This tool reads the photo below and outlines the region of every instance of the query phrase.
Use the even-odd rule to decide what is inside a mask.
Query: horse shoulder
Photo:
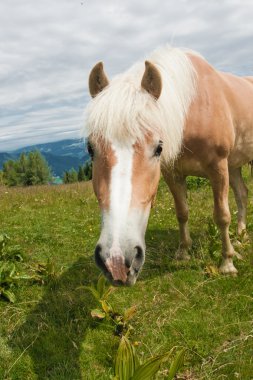
[[[199,56],[190,56],[195,69],[197,73],[197,86],[196,95],[189,109],[185,124],[183,144],[184,148],[184,154],[202,162],[211,161],[220,157],[227,157],[234,143],[234,134],[232,118],[230,107],[227,100],[222,76],[207,62]]]

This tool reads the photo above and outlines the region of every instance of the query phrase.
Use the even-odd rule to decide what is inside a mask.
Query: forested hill
[[[39,150],[45,158],[52,169],[53,174],[57,176],[62,176],[64,171],[69,170],[73,168],[77,170],[79,166],[84,164],[88,159],[89,157],[86,149],[83,140],[77,139],[70,139],[54,142],[29,146],[10,152],[0,152],[0,170],[4,162],[10,159],[17,159],[22,152],[29,152],[35,150]]]

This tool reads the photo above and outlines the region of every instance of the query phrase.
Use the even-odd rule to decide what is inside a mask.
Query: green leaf
[[[2,274],[4,271],[4,264],[1,264],[0,267],[0,281],[1,283]]]
[[[14,274],[16,270],[15,264],[14,263],[4,262],[0,264],[0,283],[3,284],[12,283],[14,282],[13,277]]]
[[[100,299],[100,295],[96,289],[95,290],[94,286],[81,286],[83,287],[79,287],[87,290],[88,290],[92,293],[95,298],[95,299],[99,301]]]
[[[4,253],[4,259],[7,260],[20,261],[20,262],[24,261],[23,255],[21,251],[21,247],[18,245],[14,245],[16,246],[12,246],[6,249]]]
[[[15,279],[15,281],[22,280],[30,280],[34,279],[34,276],[32,276],[23,274],[21,275],[17,275],[12,277],[14,281]]]
[[[159,370],[161,366],[162,363],[167,360],[171,353],[171,352],[161,355],[159,355],[149,358],[144,364],[140,365],[134,373],[133,378],[132,376],[131,380],[152,380],[154,376]]]
[[[138,361],[136,355],[134,346],[133,346],[126,336],[122,336],[117,353],[115,364],[115,376],[120,380],[130,380],[132,377],[135,371],[138,366]]]
[[[97,309],[93,309],[91,312],[92,319],[93,318],[104,319],[106,315],[105,312],[101,311],[103,310]]]
[[[187,350],[183,349],[177,353],[175,358],[173,360],[170,366],[169,373],[167,380],[173,380],[176,375],[180,369],[181,369],[184,364],[184,360],[186,351]]]
[[[10,278],[13,277],[14,274],[16,270],[16,267],[14,263],[10,266],[10,272],[9,276]]]
[[[4,233],[0,235],[0,245],[6,245],[7,243],[10,239],[10,237],[6,234]]]
[[[98,280],[97,285],[97,290],[99,294],[100,298],[101,299],[102,299],[105,291],[105,287],[106,281],[104,276],[102,275],[101,275]]]
[[[4,233],[0,235],[0,256],[3,258],[5,256],[5,252],[4,249],[10,239],[8,235]]]
[[[13,292],[9,291],[11,290],[2,289],[1,292],[2,296],[12,303],[15,303],[16,299],[16,298]]]
[[[111,312],[112,312],[112,308],[108,302],[104,300],[102,300],[101,303],[101,305],[105,313],[108,314]]]
[[[103,299],[106,300],[110,294],[116,290],[118,288],[111,286],[104,292],[103,297]]]
[[[22,255],[23,254],[17,253],[16,253],[14,257],[15,257],[15,260],[20,262],[24,261],[24,259]]]

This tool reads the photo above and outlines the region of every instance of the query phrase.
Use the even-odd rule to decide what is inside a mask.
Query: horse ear
[[[105,88],[109,83],[109,81],[104,71],[103,64],[102,62],[98,62],[93,68],[90,73],[89,78],[89,89],[90,93],[93,98]]]
[[[155,66],[155,65],[148,61],[145,61],[145,70],[141,83],[142,88],[152,95],[156,100],[160,97],[162,89],[162,79],[160,74],[158,70]]]

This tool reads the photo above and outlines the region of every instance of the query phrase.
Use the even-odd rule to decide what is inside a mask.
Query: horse
[[[222,259],[219,269],[221,273],[233,275],[237,273],[233,260],[236,254],[229,236],[229,229],[231,218],[228,202],[229,183],[233,190],[238,209],[238,235],[242,234],[246,228],[246,212],[248,191],[242,178],[241,167],[253,160],[253,77],[240,77],[217,70],[195,51],[171,47],[166,45],[153,51],[146,60],[135,63],[131,68],[109,80],[102,62],[97,63],[89,74],[89,88],[91,99],[86,108],[83,135],[88,140],[88,150],[93,162],[93,187],[102,214],[101,233],[95,249],[95,262],[110,282],[115,285],[134,285],[145,261],[145,233],[151,208],[155,199],[161,172],[173,196],[179,228],[179,246],[175,256],[179,260],[189,259],[188,251],[192,244],[188,226],[188,212],[186,188],[186,177],[190,175],[209,178],[212,189],[214,202],[213,217],[220,231],[222,244]]]

